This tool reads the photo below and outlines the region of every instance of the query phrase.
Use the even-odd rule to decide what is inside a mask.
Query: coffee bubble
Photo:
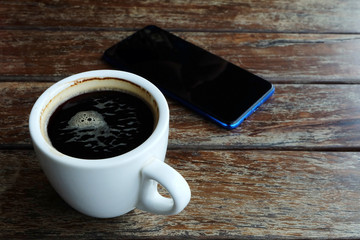
[[[82,111],[77,113],[68,121],[68,125],[67,128],[74,128],[81,129],[96,128],[103,127],[107,125],[102,115],[95,111]]]

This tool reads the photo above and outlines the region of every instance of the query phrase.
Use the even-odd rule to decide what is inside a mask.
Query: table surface
[[[129,238],[150,238],[154,239],[183,238],[219,239],[236,238],[266,239],[277,238],[360,238],[360,2],[356,0],[247,0],[209,1],[205,0],[141,1],[90,0],[86,1],[0,1],[0,239],[82,238],[87,239]],[[159,216],[136,210],[119,217],[108,219],[98,219],[85,216],[72,209],[54,191],[41,170],[31,145],[28,130],[28,115],[35,100],[51,84],[71,74],[89,70],[111,68],[101,60],[103,50],[148,24],[155,24],[272,82],[277,92],[236,130],[227,131],[205,120],[172,100],[168,99],[171,111],[169,143],[166,161],[186,178],[192,190],[192,200],[183,212],[174,216]]]

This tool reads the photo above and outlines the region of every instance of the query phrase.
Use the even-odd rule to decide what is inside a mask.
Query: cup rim
[[[29,130],[33,145],[49,157],[64,164],[83,166],[100,165],[117,164],[122,164],[129,161],[148,149],[155,143],[165,134],[167,135],[169,123],[169,110],[167,102],[164,96],[156,86],[144,78],[135,74],[123,71],[115,70],[108,70],[93,70],[72,75],[57,82],[44,91],[36,101],[32,108],[29,119]],[[51,100],[59,93],[69,87],[75,82],[80,79],[85,79],[87,78],[112,78],[123,79],[131,82],[150,93],[157,103],[159,114],[157,123],[154,130],[148,139],[134,149],[123,154],[108,158],[98,159],[86,159],[78,158],[63,154],[57,150],[49,143],[45,139],[41,131],[40,122],[41,115],[44,109]]]

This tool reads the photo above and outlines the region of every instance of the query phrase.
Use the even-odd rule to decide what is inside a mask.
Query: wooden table
[[[18,1],[12,1],[0,1],[0,239],[74,238],[78,239],[141,238],[165,239],[180,238],[220,239],[235,238],[263,239],[280,238],[360,238],[360,0],[246,0],[210,1],[204,0],[182,1],[95,1]],[[192,199],[187,208],[177,216],[159,216],[136,210],[117,218],[101,219],[87,217],[70,208],[52,189],[39,166],[30,143],[28,128],[28,115],[35,100],[51,84],[71,74],[89,70],[109,68],[101,59],[103,51],[121,39],[148,24],[157,25],[275,83],[276,94],[237,129],[229,131],[220,128],[169,99],[171,113],[169,147],[166,162],[178,170],[187,180],[192,190]]]

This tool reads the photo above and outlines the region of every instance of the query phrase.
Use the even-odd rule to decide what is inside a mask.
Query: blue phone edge
[[[252,106],[235,121],[234,122],[230,124],[223,122],[207,113],[201,110],[195,106],[180,98],[176,96],[170,92],[164,89],[159,86],[157,86],[165,95],[179,102],[183,105],[203,116],[215,123],[226,129],[230,130],[236,128],[247,118],[253,113],[265,102],[273,95],[275,91],[275,87],[271,84],[271,89],[265,94]]]
[[[275,91],[275,87],[271,84],[271,89],[261,98],[246,112],[234,123],[224,127],[228,129],[233,129],[237,127],[247,118],[252,114],[264,103],[273,95]]]

